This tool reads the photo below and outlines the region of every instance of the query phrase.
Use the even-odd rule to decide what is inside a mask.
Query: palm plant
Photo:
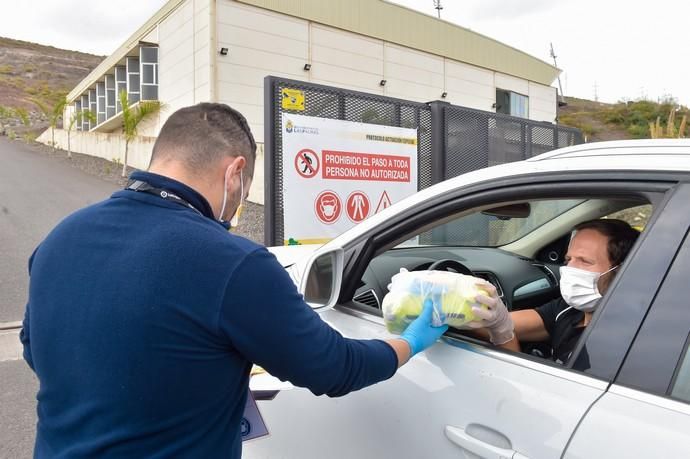
[[[119,95],[119,98],[122,109],[122,122],[123,132],[125,139],[125,149],[122,173],[122,177],[126,177],[126,171],[128,160],[128,150],[129,144],[137,135],[138,128],[139,124],[150,116],[159,112],[162,108],[162,104],[158,101],[141,101],[133,106],[130,105],[126,91],[122,90]]]
[[[97,119],[96,115],[92,112],[88,110],[83,110],[79,111],[75,111],[71,116],[67,127],[68,153],[68,158],[71,158],[71,133],[76,123],[80,124],[85,120],[91,123],[95,123]]]
[[[51,144],[54,152],[56,148],[55,137],[55,129],[59,120],[62,116],[64,110],[68,102],[66,95],[62,94],[57,97],[57,98],[51,107],[42,101],[37,99],[32,99],[32,102],[37,105],[45,117],[48,119],[51,130]]]

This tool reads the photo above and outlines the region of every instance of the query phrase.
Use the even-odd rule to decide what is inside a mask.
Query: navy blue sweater
[[[242,455],[239,424],[246,399],[251,362],[260,365],[276,376],[317,393],[339,396],[393,376],[398,362],[392,347],[379,340],[362,341],[346,339],[327,325],[303,300],[285,270],[264,247],[229,233],[214,219],[210,206],[200,194],[183,184],[155,174],[139,172],[132,177],[180,195],[202,213],[154,195],[126,190],[114,193],[110,199],[78,211],[61,222],[40,245],[30,260],[30,288],[22,338],[25,359],[40,379],[35,457],[115,457],[236,458]]]

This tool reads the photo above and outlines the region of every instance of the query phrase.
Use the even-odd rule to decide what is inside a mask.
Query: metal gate
[[[283,112],[308,116],[418,129],[418,189],[423,189],[434,184],[467,172],[503,163],[522,160],[550,150],[583,142],[582,134],[576,129],[456,106],[440,101],[421,103],[300,81],[269,76],[264,79],[264,134],[265,178],[264,239],[267,246],[282,244],[284,232],[283,207],[283,160],[281,121]],[[282,96],[285,89],[302,91],[305,103],[299,110],[283,109]]]

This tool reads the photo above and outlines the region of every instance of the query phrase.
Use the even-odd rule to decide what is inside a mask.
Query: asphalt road
[[[116,185],[93,176],[60,161],[54,161],[19,142],[0,137],[0,323],[22,320],[28,287],[27,261],[34,249],[57,223],[75,210],[106,198],[117,189]]]

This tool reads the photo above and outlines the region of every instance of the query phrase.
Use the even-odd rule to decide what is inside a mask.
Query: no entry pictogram
[[[331,191],[324,191],[318,195],[315,201],[315,212],[318,218],[322,223],[331,224],[338,220],[342,211],[342,203],[340,197],[335,193]]]
[[[346,212],[349,219],[355,223],[358,223],[364,220],[369,214],[371,206],[368,196],[363,191],[354,191],[349,196],[346,202]]]
[[[305,178],[311,178],[317,175],[320,165],[318,156],[312,149],[301,149],[295,157],[295,167],[299,175]]]

